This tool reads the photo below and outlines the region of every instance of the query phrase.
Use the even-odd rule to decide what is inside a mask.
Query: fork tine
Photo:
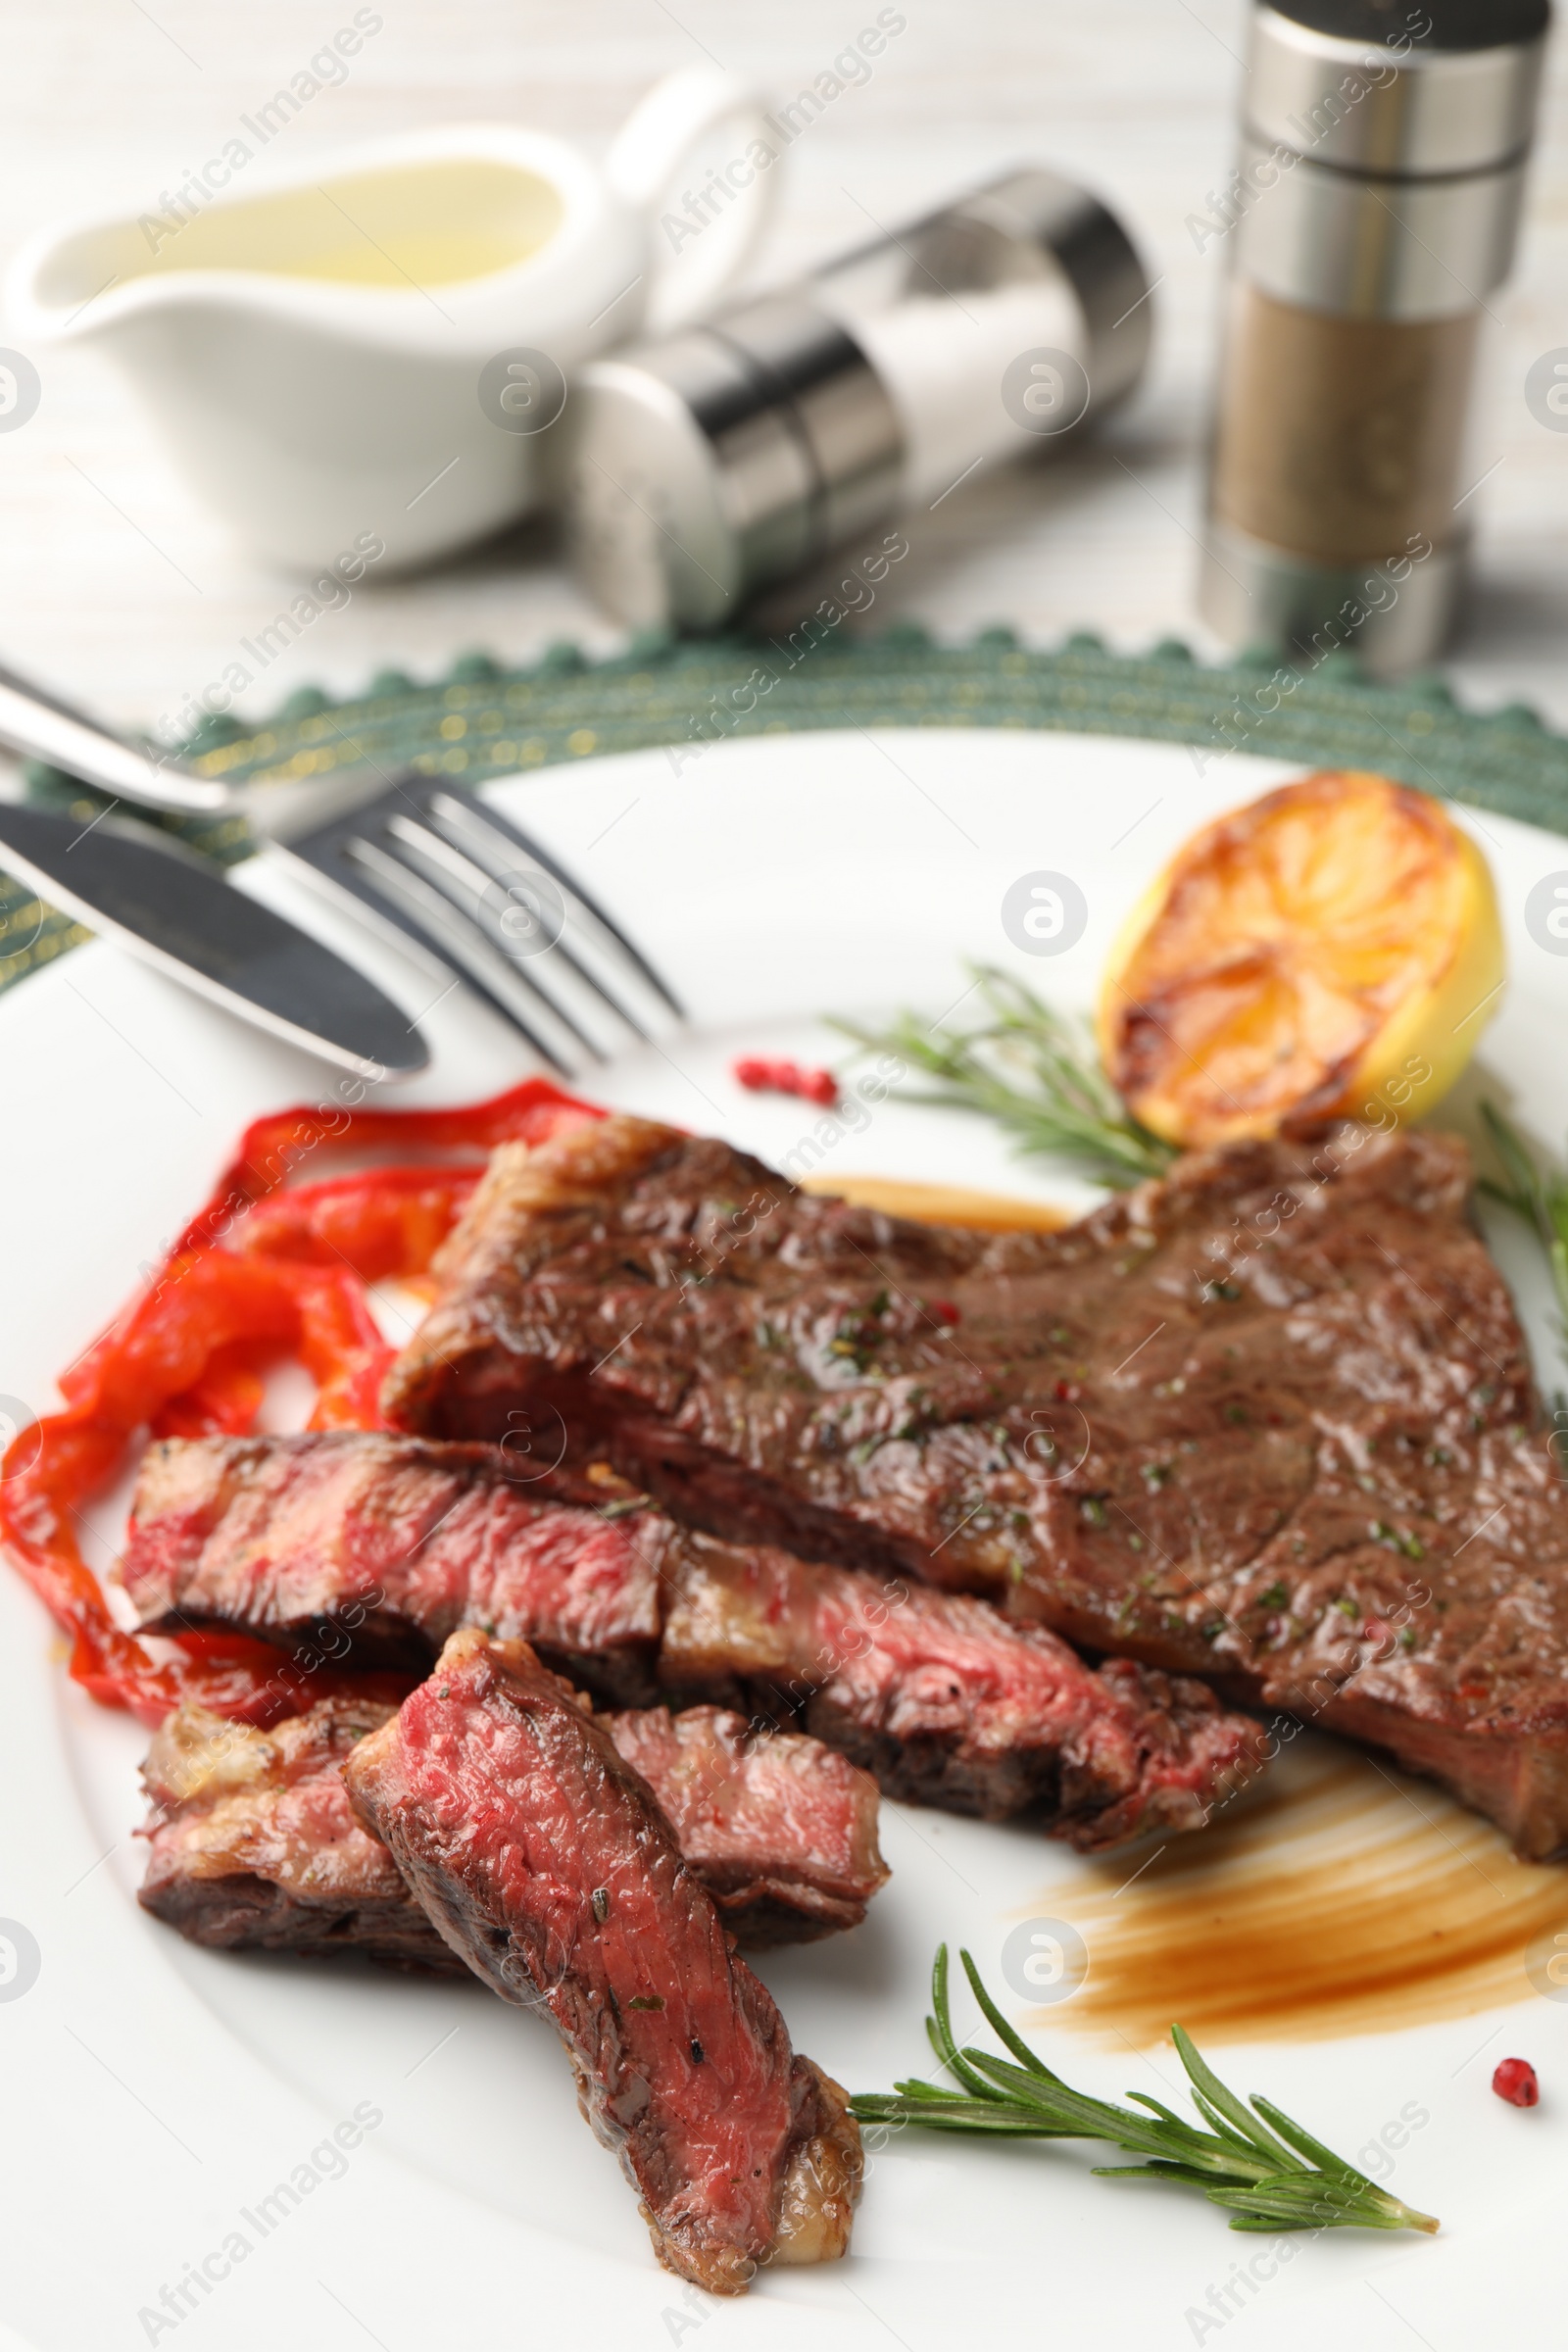
[[[343,844],[343,857],[362,869],[415,934],[433,939],[466,978],[514,1025],[550,1068],[566,1077],[577,1075],[559,1046],[547,1045],[536,1024],[540,1009],[559,1021],[554,1006],[539,1000],[516,972],[434,885],[368,840],[355,834]],[[605,1057],[589,1044],[585,1050],[596,1060]]]
[[[442,779],[405,770],[371,801],[302,831],[289,827],[280,849],[314,884],[415,955],[433,978],[466,980],[516,1027],[549,1066],[571,1076],[574,1056],[605,1060],[603,1011],[635,1037],[650,1041],[653,1033],[626,1001],[647,1005],[656,999],[683,1021],[684,1008],[651,963],[578,881],[525,833],[487,805],[455,796]],[[529,963],[506,953],[502,921],[484,903],[493,885],[515,881],[520,854],[564,897],[574,938],[560,938]]]
[[[426,880],[450,900],[459,918],[472,924],[487,946],[514,970],[519,959],[485,937],[482,921],[484,893],[493,886],[490,876],[440,836],[409,817],[394,813],[382,829],[422,871]],[[561,956],[592,993],[600,993],[596,985],[559,940],[535,960],[530,958],[527,974],[516,973],[520,982],[536,994],[588,1052],[604,1059],[599,1047],[548,985],[545,967],[549,952]],[[472,911],[456,894],[465,891],[477,911]]]
[[[441,839],[453,849],[452,836],[458,833],[485,868],[480,880],[509,888],[518,878],[515,845],[497,829],[472,819],[470,812],[444,795],[432,795],[427,811],[432,824],[447,828]],[[530,975],[541,993],[547,993],[552,960],[570,970],[588,996],[605,1004],[637,1038],[652,1043],[652,1032],[630,1007],[620,986],[612,986],[601,971],[590,969],[567,942],[564,931],[539,958],[540,969]],[[594,942],[597,954],[623,977],[615,957]],[[414,820],[391,818],[387,829],[400,832]],[[542,878],[554,882],[556,877],[539,868]],[[480,915],[487,914],[482,894],[479,899]],[[563,893],[564,909],[569,914],[570,906]],[[492,918],[499,929],[505,927],[499,916]]]
[[[488,829],[496,834],[507,849],[515,844],[584,908],[593,920],[616,945],[653,991],[680,1020],[686,1018],[685,1008],[658,972],[583,884],[524,831],[487,801],[465,806],[445,791],[431,794],[430,806],[450,821],[478,833]]]

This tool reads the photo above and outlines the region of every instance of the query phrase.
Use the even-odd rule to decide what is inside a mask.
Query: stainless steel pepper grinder
[[[1231,642],[1322,652],[1349,644],[1372,674],[1394,675],[1434,659],[1448,637],[1460,604],[1476,488],[1489,457],[1474,435],[1478,361],[1489,301],[1511,268],[1549,13],[1548,0],[1277,0],[1252,12],[1244,94],[1241,161],[1213,226],[1233,247],[1200,601],[1204,617]]]

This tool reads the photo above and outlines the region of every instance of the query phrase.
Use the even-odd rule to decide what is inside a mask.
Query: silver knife
[[[172,979],[265,1031],[368,1080],[412,1076],[425,1067],[430,1056],[417,1028],[371,981],[312,937],[225,881],[219,868],[178,842],[139,825],[107,818],[85,828],[76,816],[0,802],[0,865],[27,882],[40,896]]]

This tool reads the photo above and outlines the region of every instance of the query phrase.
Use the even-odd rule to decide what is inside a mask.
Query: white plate
[[[1545,2000],[1369,2038],[1223,2050],[1225,2076],[1268,2091],[1349,2153],[1413,2100],[1430,2116],[1399,2160],[1394,2186],[1446,2221],[1437,2241],[1332,2232],[1266,2279],[1237,2274],[1268,2241],[1233,2236],[1196,2197],[1091,2180],[1084,2151],[906,2139],[875,2159],[847,2264],[766,2277],[742,2304],[713,2304],[659,2272],[619,2171],[580,2124],[555,2038],[479,1990],[196,1951],[136,1909],[135,1773],[145,1736],[69,1685],[41,1611],[12,1576],[0,1577],[0,1913],[36,1936],[43,1967],[25,1997],[0,2001],[6,2260],[0,2343],[97,2352],[155,2341],[262,2352],[360,2345],[662,2347],[855,2346],[1076,2341],[1109,2352],[1200,2342],[1449,2348],[1544,2328],[1558,2310],[1558,2168],[1568,2156],[1568,2010]],[[680,773],[662,752],[594,761],[501,787],[502,796],[603,894],[689,1002],[696,1026],[668,1052],[628,1055],[594,1089],[604,1101],[720,1132],[775,1160],[814,1133],[824,1174],[871,1172],[1073,1200],[1089,1197],[966,1118],[891,1103],[837,1137],[806,1104],[743,1094],[727,1074],[737,1051],[835,1052],[815,1014],[948,1005],[962,993],[966,955],[1012,964],[1063,1005],[1086,1004],[1111,930],[1142,882],[1195,823],[1293,771],[1238,757],[1200,778],[1184,749],[1048,734],[892,731],[760,739],[713,747]],[[0,1394],[48,1410],[54,1373],[84,1345],[199,1200],[245,1120],[320,1088],[322,1072],[95,944],[0,1001],[7,1306]],[[1084,1864],[1032,1835],[887,1805],[883,1833],[895,1879],[857,1934],[763,1962],[798,2043],[853,2087],[874,2088],[922,2064],[926,1972],[938,1938],[969,1942],[992,1979],[1008,1927],[1065,1902]],[[1514,977],[1481,1053],[1484,1080],[1544,1138],[1568,1128],[1568,1069],[1560,1049],[1568,968],[1528,938],[1522,903],[1540,876],[1568,868],[1568,842],[1492,816],[1476,822],[1502,891]],[[522,1051],[490,1017],[451,999],[429,1017],[435,1067],[404,1100],[464,1100],[519,1076]],[[1053,961],[1014,954],[998,913],[1007,884],[1040,868],[1070,874],[1090,907],[1082,942]],[[1108,2096],[1175,2078],[1171,2052],[1114,2052],[1075,2032],[1069,2002],[1052,2038],[1067,2071]],[[1494,1233],[1547,1369],[1553,1339],[1538,1262],[1516,1235]],[[1541,2067],[1546,2101],[1525,2116],[1490,2095],[1491,2064],[1515,2046]],[[311,2152],[364,2101],[382,2116],[337,2177],[307,2180]],[[264,2235],[245,2215],[303,2165],[294,2207]],[[123,1495],[92,1512],[99,1559],[116,1544]],[[1440,1115],[1466,1126],[1479,1079]]]

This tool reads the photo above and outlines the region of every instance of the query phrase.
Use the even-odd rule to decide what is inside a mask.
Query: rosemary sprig
[[[1564,1343],[1568,1347],[1568,1176],[1556,1171],[1542,1172],[1516,1130],[1494,1104],[1483,1102],[1480,1112],[1506,1178],[1502,1184],[1483,1177],[1480,1189],[1520,1217],[1535,1231],[1547,1256]]]
[[[1104,2140],[1148,2159],[1139,2165],[1093,2168],[1100,2178],[1176,2181],[1202,2189],[1210,2202],[1232,2209],[1231,2229],[1258,2232],[1348,2227],[1436,2232],[1439,2222],[1400,2203],[1256,2093],[1247,2104],[1221,2083],[1179,2025],[1171,2030],[1200,2114],[1211,2130],[1201,2131],[1148,2094],[1128,2093],[1146,2115],[1075,2092],[1044,2064],[999,2013],[965,1949],[959,1955],[976,2000],[1015,2064],[955,2041],[949,2004],[946,1944],[936,1954],[927,2033],[936,2055],[959,2088],[952,2091],[914,2078],[901,2082],[892,2094],[858,2094],[849,2103],[860,2122],[1000,2136],[1077,2137]]]
[[[967,1028],[933,1026],[906,1009],[882,1032],[840,1020],[833,1024],[866,1050],[893,1054],[936,1083],[906,1098],[988,1114],[1017,1138],[1021,1152],[1063,1153],[1109,1186],[1121,1189],[1165,1172],[1177,1151],[1134,1120],[1101,1068],[1091,1042],[1010,974],[990,966],[971,965],[984,1015],[978,1024]]]

